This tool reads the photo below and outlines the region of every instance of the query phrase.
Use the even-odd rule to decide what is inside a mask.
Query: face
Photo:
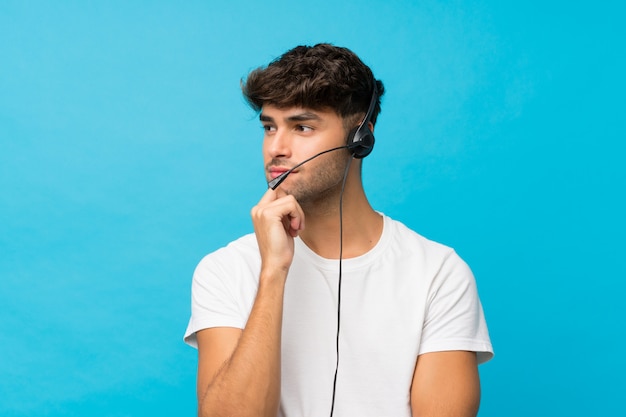
[[[265,104],[262,110],[260,118],[264,131],[263,154],[267,180],[271,180],[303,161],[323,151],[345,145],[347,132],[344,127],[343,119],[333,111],[312,110],[298,107],[284,109]],[[338,192],[350,154],[345,148],[318,156],[290,173],[279,187],[288,194],[292,194],[302,204],[316,201]]]

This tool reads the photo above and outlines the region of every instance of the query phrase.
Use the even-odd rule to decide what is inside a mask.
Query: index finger
[[[264,205],[269,203],[278,199],[278,195],[276,191],[271,189],[272,188],[268,188],[267,190],[259,201],[257,205]]]

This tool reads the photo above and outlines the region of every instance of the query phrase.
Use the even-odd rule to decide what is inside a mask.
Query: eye
[[[295,129],[299,132],[309,132],[313,131],[313,128],[309,126],[301,125],[297,125]]]
[[[272,125],[268,124],[264,124],[262,127],[265,132],[272,132],[276,131],[276,127]]]

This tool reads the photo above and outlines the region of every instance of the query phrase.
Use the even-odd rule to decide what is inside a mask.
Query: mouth
[[[270,167],[268,170],[269,175],[273,180],[281,175],[290,170],[288,168],[280,167]],[[290,175],[296,173],[297,171],[295,170],[293,171],[292,171]]]

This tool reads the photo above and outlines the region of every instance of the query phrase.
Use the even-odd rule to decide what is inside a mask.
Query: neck
[[[383,222],[382,216],[373,210],[364,193],[360,179],[349,175],[343,197],[343,258],[353,258],[364,254],[373,248],[379,240],[382,233]],[[339,191],[321,201],[312,202],[303,206],[306,220],[306,227],[300,234],[301,239],[312,250],[322,257],[330,259],[338,259],[340,251],[340,188]]]

